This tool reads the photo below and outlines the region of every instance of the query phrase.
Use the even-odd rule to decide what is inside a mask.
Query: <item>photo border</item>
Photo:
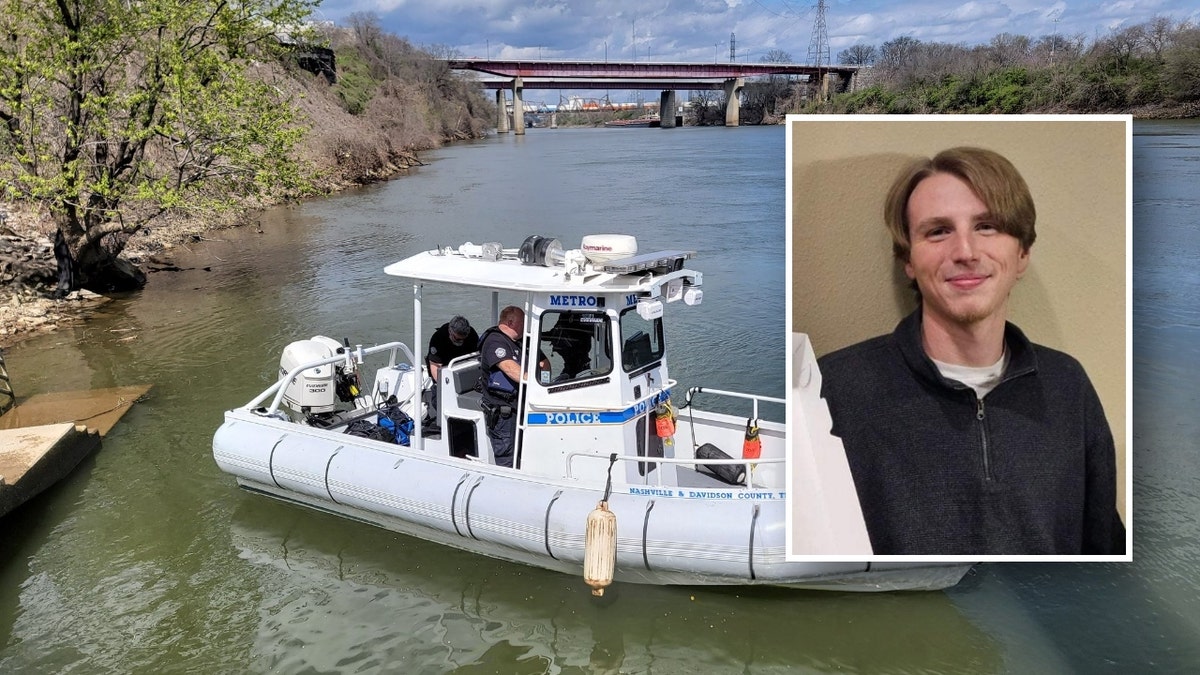
[[[1133,561],[1134,501],[1133,493],[1132,318],[1133,137],[1133,116],[1128,114],[1101,114],[969,115],[965,114],[943,115],[808,115],[788,114],[785,119],[785,221],[785,285],[785,311],[787,326],[785,364],[788,387],[785,407],[790,436],[795,413],[793,402],[794,335],[793,330],[793,165],[794,129],[800,124],[831,122],[979,123],[992,121],[1015,122],[1123,122],[1125,127],[1125,246],[1124,253],[1125,335],[1124,350],[1125,354],[1124,497],[1125,555],[878,555],[793,555],[793,464],[791,446],[787,449],[785,466],[786,512],[785,559],[790,562],[821,562],[844,561],[883,562],[1129,562]]]

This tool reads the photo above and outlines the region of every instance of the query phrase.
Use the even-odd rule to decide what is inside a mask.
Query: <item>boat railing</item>
[[[406,358],[405,363],[411,364],[415,363],[415,358],[409,348],[403,342],[391,342],[367,348],[358,345],[355,349],[328,358],[299,365],[288,372],[246,405],[245,409],[253,410],[265,416],[272,416],[277,412],[286,391],[286,385],[304,371],[323,366],[347,362],[351,358],[359,367],[363,364],[366,356],[389,351],[388,369],[396,366],[398,352]],[[269,407],[264,410],[255,410],[272,395],[274,397]]]
[[[723,465],[743,465],[746,473],[746,485],[742,486],[730,484],[729,488],[746,489],[754,489],[754,470],[757,465],[774,464],[782,464],[786,461],[785,457],[750,459],[739,458],[711,459],[680,457],[657,457],[616,455],[616,461],[657,464],[700,465],[706,466]],[[567,452],[567,478],[575,479],[574,471],[575,461],[578,458],[608,462],[613,458],[609,455],[603,455],[582,451]],[[655,475],[655,483],[646,482],[642,484],[658,487],[679,487],[674,485],[668,486],[662,482],[662,471],[646,472],[645,478],[649,479],[651,473]]]
[[[691,406],[695,395],[702,393],[741,399],[752,401],[752,418],[759,418],[759,406],[760,402],[764,402],[781,404],[785,404],[786,400],[782,398],[751,394],[715,389],[704,387],[693,387],[688,389],[685,395],[684,405],[685,409]]]

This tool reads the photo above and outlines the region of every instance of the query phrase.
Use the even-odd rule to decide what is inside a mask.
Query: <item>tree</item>
[[[39,202],[49,210],[70,255],[63,263],[75,267],[74,286],[99,290],[128,289],[143,286],[146,276],[117,257],[130,235],[168,211],[211,213],[238,207],[258,199],[291,195],[305,186],[306,173],[289,155],[303,132],[278,88],[249,72],[283,48],[278,40],[285,27],[299,27],[316,0],[0,0],[0,195]]]
[[[1007,68],[1023,63],[1031,51],[1031,42],[1028,37],[1005,32],[994,36],[990,42],[989,47],[996,66],[1000,68]]]
[[[723,125],[725,112],[724,96],[719,92],[711,90],[695,90],[690,92],[688,103],[686,107],[686,114],[689,124],[698,126]]]
[[[1169,17],[1157,16],[1145,23],[1142,37],[1144,45],[1149,49],[1156,61],[1163,62],[1163,52],[1171,45],[1176,29],[1173,22]]]
[[[1178,31],[1174,37],[1172,46],[1164,52],[1166,80],[1170,83],[1169,88],[1172,94],[1177,100],[1184,101],[1200,100],[1200,28],[1187,27]]]
[[[875,63],[877,56],[876,46],[859,43],[846,48],[838,53],[837,59],[840,64],[847,65],[871,65]]]
[[[742,124],[759,124],[776,120],[782,102],[789,98],[792,92],[792,79],[790,75],[772,74],[762,78],[757,78],[746,83],[742,96],[741,113]],[[764,63],[788,64],[793,62],[790,53],[780,49],[772,49],[759,60]]]
[[[785,50],[775,48],[768,51],[759,61],[763,63],[774,63],[785,64],[793,62],[792,56]]]

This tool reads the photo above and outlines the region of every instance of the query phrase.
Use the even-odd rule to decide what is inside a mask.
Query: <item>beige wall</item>
[[[891,241],[882,221],[883,198],[895,175],[909,160],[962,144],[994,149],[1012,161],[1030,186],[1037,211],[1037,239],[1032,248],[1030,268],[1012,293],[1008,317],[1035,342],[1070,353],[1082,363],[1101,397],[1118,451],[1118,505],[1125,520],[1126,416],[1126,304],[1127,300],[1126,217],[1126,121],[1122,118],[1005,118],[805,117],[789,117],[792,260],[791,267],[791,329],[809,334],[817,356],[892,330],[897,322],[917,305],[901,266],[892,259]]]

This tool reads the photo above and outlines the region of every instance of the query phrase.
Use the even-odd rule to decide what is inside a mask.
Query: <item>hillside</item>
[[[305,192],[287,198],[316,196],[390,178],[419,163],[419,153],[456,140],[483,137],[494,125],[495,107],[477,86],[446,68],[445,61],[397,36],[383,33],[370,17],[354,19],[349,27],[327,27],[320,38],[332,50],[337,68],[335,80],[299,67],[302,60],[292,57],[254,62],[251,75],[269,84],[299,111],[305,134],[294,153],[297,164],[306,168],[311,179]],[[62,300],[50,299],[57,282],[53,245],[55,226],[48,214],[26,204],[0,201],[0,347],[32,334],[53,330],[60,324],[83,315],[103,299],[84,290]],[[167,212],[123,241],[122,258],[148,269],[171,269],[170,248],[184,242],[197,240],[212,230],[254,222],[259,204],[246,204],[246,208],[217,213]]]

